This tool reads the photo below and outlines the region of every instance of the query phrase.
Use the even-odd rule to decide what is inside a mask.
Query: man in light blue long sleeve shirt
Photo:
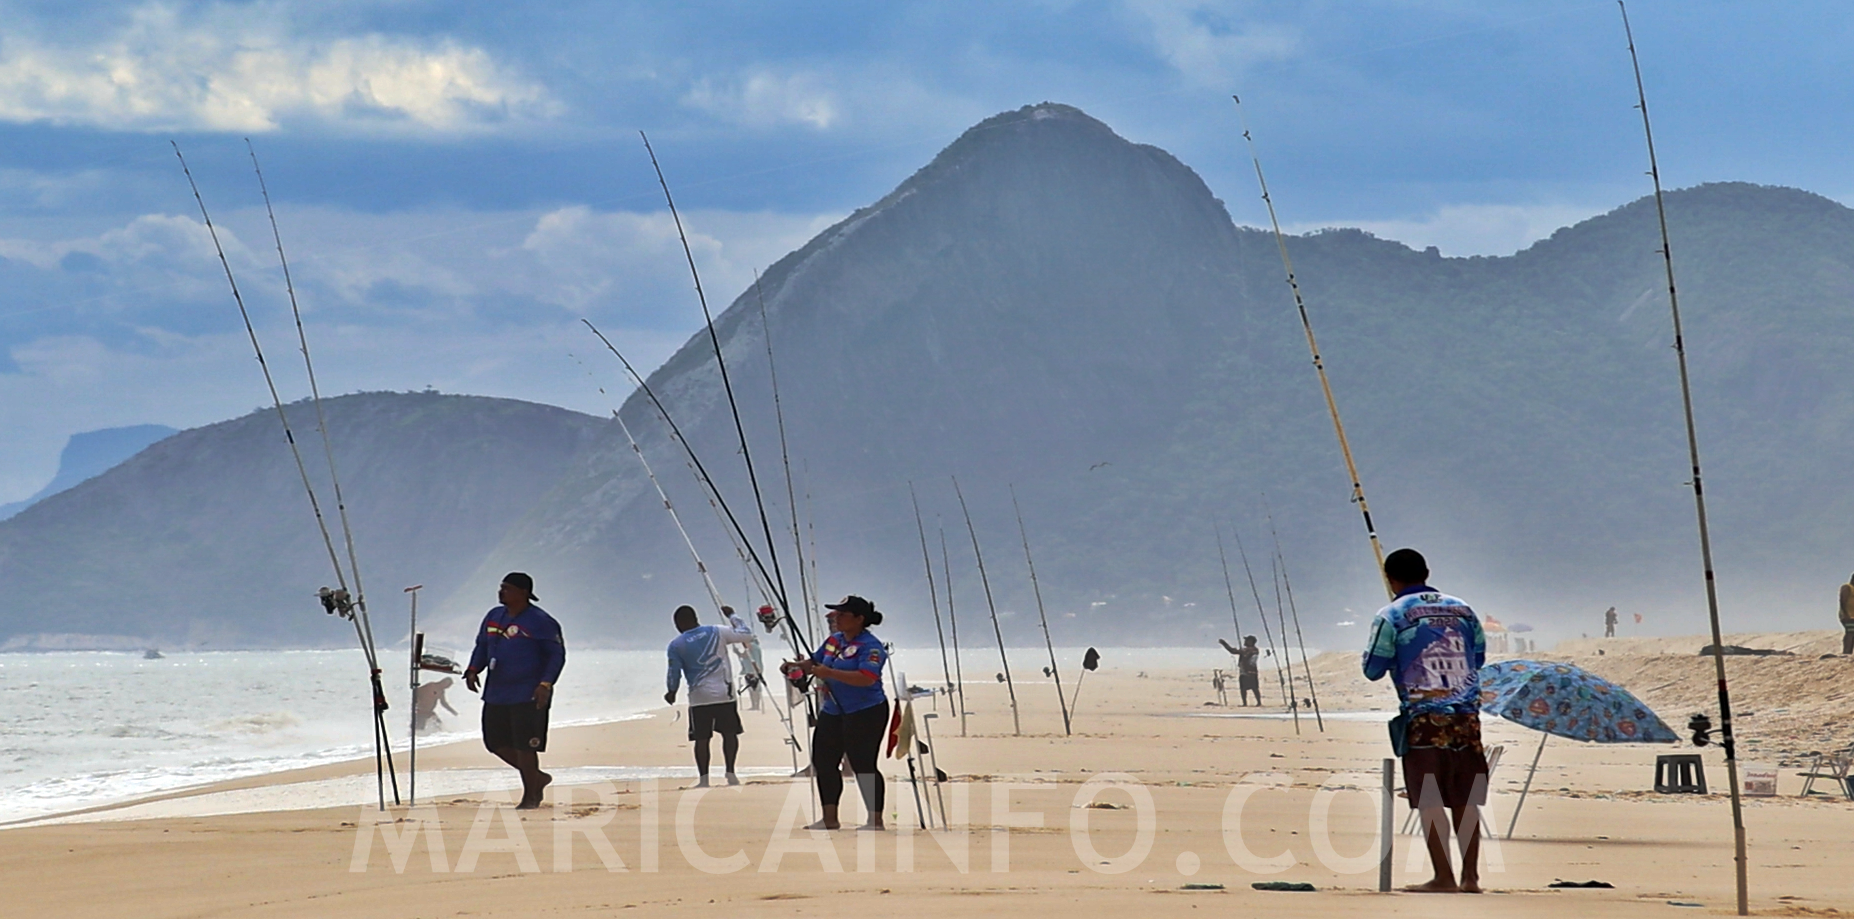
[[[752,631],[737,617],[730,617],[730,627],[700,625],[694,608],[686,605],[677,608],[672,619],[680,633],[667,647],[666,702],[673,705],[684,676],[689,682],[689,739],[692,743],[699,776],[697,787],[709,786],[710,740],[715,731],[721,732],[727,783],[734,786],[740,784],[735,772],[741,726],[726,645],[754,642]]]

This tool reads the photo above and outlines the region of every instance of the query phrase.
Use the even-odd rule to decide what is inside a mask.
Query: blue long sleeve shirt
[[[1364,675],[1374,681],[1390,674],[1398,693],[1402,712],[1409,715],[1432,713],[1464,714],[1479,712],[1479,671],[1485,662],[1485,636],[1476,614],[1463,600],[1438,592],[1425,584],[1406,588],[1394,601],[1379,611],[1372,623],[1371,642],[1361,661]]]
[[[481,698],[486,704],[507,705],[531,701],[536,687],[541,682],[554,683],[563,670],[566,655],[563,637],[558,623],[541,607],[531,604],[512,617],[505,606],[497,606],[488,612],[478,633],[468,668],[487,673]]]

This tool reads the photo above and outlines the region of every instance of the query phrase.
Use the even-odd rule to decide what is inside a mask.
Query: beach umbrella
[[[1489,664],[1480,670],[1481,710],[1543,733],[1506,836],[1511,838],[1547,739],[1553,735],[1594,743],[1646,743],[1679,742],[1679,736],[1647,706],[1622,687],[1571,664],[1515,660]]]

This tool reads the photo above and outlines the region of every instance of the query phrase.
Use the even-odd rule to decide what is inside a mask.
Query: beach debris
[[[1598,880],[1579,881],[1567,881],[1560,879],[1555,879],[1552,883],[1548,884],[1547,888],[1570,889],[1614,889],[1614,884]]]
[[[1298,892],[1315,892],[1316,888],[1311,883],[1276,881],[1267,881],[1263,882],[1254,882],[1250,885],[1253,889],[1267,891]]]
[[[1702,908],[1704,904],[1696,902],[1669,900],[1666,903],[1671,906],[1682,907],[1687,907]]]
[[[1783,656],[1794,655],[1791,651],[1771,649],[1752,648],[1734,645],[1725,645],[1718,647],[1707,645],[1698,652],[1698,656],[1712,656],[1716,653],[1725,656]]]
[[[1221,891],[1226,889],[1224,884],[1210,883],[1186,883],[1179,889],[1193,891]]]

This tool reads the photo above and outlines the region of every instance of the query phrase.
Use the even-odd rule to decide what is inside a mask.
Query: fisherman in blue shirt
[[[1434,874],[1429,882],[1404,889],[1414,892],[1479,893],[1478,874],[1480,807],[1485,806],[1488,769],[1481,742],[1479,669],[1485,664],[1485,636],[1476,614],[1464,601],[1437,591],[1426,583],[1430,573],[1422,554],[1404,547],[1384,559],[1384,576],[1396,598],[1379,612],[1372,623],[1371,642],[1362,659],[1363,675],[1374,681],[1390,674],[1399,698],[1400,710],[1391,730],[1394,751],[1402,758],[1406,792],[1411,807],[1420,813]],[[1462,851],[1459,883],[1450,867],[1446,811],[1454,817],[1453,826]]]
[[[882,623],[884,615],[867,599],[851,594],[836,604],[827,604],[829,623],[833,631],[820,648],[806,658],[785,663],[781,669],[790,679],[795,673],[816,681],[824,700],[812,734],[812,772],[819,791],[822,819],[808,828],[833,830],[840,828],[839,807],[843,785],[839,764],[847,756],[858,781],[867,816],[863,829],[883,829],[884,784],[877,767],[889,721],[888,699],[881,683],[888,650],[868,628]]]
[[[680,633],[667,647],[668,664],[666,702],[673,705],[685,674],[689,684],[689,734],[699,775],[696,787],[709,787],[710,741],[715,731],[721,733],[727,785],[740,785],[735,768],[742,728],[726,646],[751,644],[755,639],[750,629],[725,606],[731,626],[700,625],[694,608],[686,605],[676,608],[672,619]]]
[[[470,691],[479,690],[479,674],[489,674],[482,687],[482,732],[486,748],[521,773],[524,794],[517,809],[537,809],[552,777],[539,769],[538,754],[544,752],[553,687],[565,663],[564,641],[558,623],[537,604],[532,577],[525,573],[512,571],[501,582],[498,595],[501,604],[488,612],[478,632],[474,650],[463,678]]]

